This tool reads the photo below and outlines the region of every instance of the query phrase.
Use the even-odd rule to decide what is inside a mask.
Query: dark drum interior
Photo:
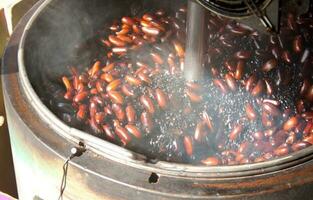
[[[68,0],[64,1],[60,0],[55,0],[48,4],[35,20],[27,34],[25,41],[25,66],[30,81],[37,94],[47,107],[63,121],[70,126],[89,132],[88,127],[84,127],[75,119],[70,117],[73,111],[69,104],[66,104],[63,97],[65,89],[60,78],[64,75],[69,75],[69,67],[74,66],[81,71],[90,66],[95,58],[101,57],[100,45],[95,42],[98,35],[106,35],[106,32],[99,32],[99,30],[107,30],[114,20],[118,19],[122,16],[136,16],[151,10],[155,10],[159,8],[166,9],[165,11],[170,12],[175,9],[184,4],[185,1],[178,0],[174,1],[164,0],[101,0]]]
[[[215,166],[219,161],[215,156],[220,151],[223,163],[236,163],[245,164],[250,163],[250,158],[243,159],[245,153],[258,162],[288,155],[291,151],[295,152],[313,144],[313,137],[302,133],[305,125],[312,132],[312,104],[313,96],[312,71],[310,67],[312,63],[311,11],[301,16],[294,16],[292,11],[286,12],[286,16],[282,16],[282,26],[279,34],[273,35],[262,33],[234,20],[227,19],[213,14],[205,26],[208,31],[206,45],[210,45],[204,55],[204,65],[212,75],[193,85],[177,73],[167,72],[154,78],[153,86],[139,87],[140,95],[124,100],[117,90],[112,96],[121,101],[114,101],[108,88],[99,90],[93,77],[87,77],[82,90],[86,87],[89,91],[79,91],[80,95],[85,92],[85,99],[99,95],[103,105],[107,103],[121,104],[120,108],[133,105],[134,119],[140,112],[141,126],[147,126],[143,121],[153,121],[146,112],[154,113],[153,102],[148,95],[158,100],[155,90],[162,89],[171,96],[169,100],[171,108],[155,113],[155,126],[149,131],[144,130],[147,136],[127,143],[122,140],[129,131],[125,129],[124,134],[118,134],[119,123],[126,127],[125,113],[121,120],[116,120],[113,116],[120,117],[115,113],[94,123],[103,126],[94,131],[92,124],[94,120],[91,110],[93,103],[85,104],[71,97],[66,100],[65,93],[74,91],[66,91],[63,81],[73,74],[85,72],[98,61],[98,75],[106,71],[99,67],[113,65],[121,58],[119,77],[129,83],[129,74],[133,73],[132,62],[136,61],[136,66],[143,65],[145,57],[154,45],[169,42],[173,54],[162,49],[170,68],[169,58],[176,55],[180,70],[184,71],[185,60],[185,33],[188,26],[181,26],[174,20],[179,17],[177,10],[184,13],[180,22],[186,23],[186,8],[181,8],[188,1],[174,0],[54,0],[48,2],[26,32],[24,47],[24,58],[27,74],[32,86],[44,104],[57,116],[68,125],[91,134],[102,139],[110,140],[104,126],[114,126],[114,134],[120,139],[114,143],[145,155],[149,158],[180,163],[200,163],[210,165],[212,160]],[[126,55],[131,61],[123,60],[122,54],[104,48],[105,39],[117,33],[110,27],[123,17],[129,17],[135,20],[144,20],[144,14],[153,13],[162,8],[168,18],[172,15],[174,19],[163,18],[171,22],[163,22],[178,28],[174,39],[149,41],[138,52],[132,45]],[[85,106],[92,118],[78,117],[78,106]],[[104,107],[93,106],[95,113],[105,114]],[[189,89],[201,84],[198,94]],[[140,21],[143,31],[141,35],[149,37]],[[177,39],[180,34],[184,44],[179,44]],[[205,43],[198,37],[193,41]],[[197,141],[193,144],[190,132]],[[137,120],[128,119],[128,124]],[[69,79],[65,85],[71,85]],[[238,154],[230,151],[235,149]],[[185,147],[182,152],[179,147]],[[119,47],[124,45],[110,45]],[[158,108],[162,107],[158,101]],[[306,103],[300,98],[305,98]],[[194,66],[186,62],[188,66]],[[235,81],[236,71],[238,75]],[[189,88],[185,89],[185,83]],[[131,43],[136,39],[131,39]],[[237,161],[233,161],[238,156]]]
[[[58,88],[50,88],[49,86],[57,80],[63,75],[68,73],[68,69],[63,66],[76,65],[77,68],[84,67],[89,67],[96,55],[97,46],[92,42],[87,42],[94,39],[98,33],[95,31],[103,30],[112,23],[112,21],[123,16],[134,16],[150,10],[154,10],[160,8],[172,10],[182,5],[185,1],[175,0],[177,1],[159,0],[132,0],[128,1],[124,0],[90,0],[86,1],[82,0],[66,0],[68,1],[55,0],[48,4],[36,19],[27,34],[25,44],[25,66],[31,83],[40,98],[48,105],[50,97]],[[52,85],[57,87],[57,83]]]

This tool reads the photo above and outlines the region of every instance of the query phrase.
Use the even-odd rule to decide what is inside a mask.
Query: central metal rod
[[[200,80],[203,78],[204,72],[203,60],[206,43],[205,39],[207,35],[206,32],[207,29],[206,24],[206,14],[207,10],[201,5],[193,0],[188,0],[187,21],[187,28],[186,49],[185,60],[184,75],[187,80],[192,81]]]

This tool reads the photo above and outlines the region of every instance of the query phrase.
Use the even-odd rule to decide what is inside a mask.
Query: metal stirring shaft
[[[203,78],[204,72],[203,62],[205,46],[206,44],[205,40],[206,34],[206,23],[205,18],[207,10],[201,5],[193,0],[188,0],[187,21],[187,28],[186,49],[185,60],[184,75],[187,80],[192,81],[200,80]]]

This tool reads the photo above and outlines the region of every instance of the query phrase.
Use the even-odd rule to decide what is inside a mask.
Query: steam
[[[147,153],[148,157],[159,156],[160,159],[178,162],[199,163],[205,158],[204,164],[232,164],[229,160],[234,161],[234,155],[222,155],[231,151],[239,151],[239,147],[248,141],[250,146],[246,152],[258,152],[245,155],[249,159],[255,159],[263,152],[253,148],[254,139],[253,133],[262,130],[262,97],[276,97],[283,105],[279,108],[284,109],[293,102],[295,95],[288,95],[299,89],[295,82],[284,94],[270,96],[268,86],[277,87],[294,78],[290,73],[298,74],[288,65],[283,65],[284,69],[278,69],[277,65],[268,64],[266,73],[261,72],[265,61],[274,56],[260,50],[266,45],[252,41],[260,40],[269,41],[269,36],[261,37],[250,29],[233,21],[221,18],[212,14],[208,17],[205,9],[196,3],[189,1],[187,28],[187,41],[179,41],[179,47],[186,43],[185,58],[172,45],[173,40],[149,44],[139,51],[128,55],[126,60],[115,61],[123,67],[115,73],[124,73],[127,69],[129,63],[135,66],[139,60],[153,68],[155,63],[151,59],[149,53],[156,51],[164,60],[164,68],[169,67],[168,58],[177,65],[185,59],[184,72],[177,74],[167,71],[153,78],[152,85],[143,84],[135,90],[140,95],[145,95],[151,98],[152,104],[158,108],[154,91],[157,87],[169,96],[169,110],[161,110],[154,113],[155,123],[159,129],[152,133],[147,133],[144,139],[136,141],[126,147],[135,151]],[[69,75],[69,70],[65,67],[74,65],[82,72],[98,59],[104,64],[107,58],[104,49],[96,44],[99,35],[105,37],[109,35],[106,31],[113,20],[119,20],[124,16],[137,16],[154,9],[153,5],[158,5],[169,10],[177,10],[177,5],[171,1],[134,1],[107,1],[97,0],[86,1],[70,0],[64,1],[58,0],[48,5],[32,26],[27,38],[25,51],[28,74],[36,91],[43,99],[57,113],[62,110],[64,119],[71,125],[86,130],[85,124],[75,121],[75,110],[71,109],[71,103],[64,101],[63,95],[64,89],[59,80],[64,75]],[[251,122],[246,118],[247,114],[245,108],[248,103],[260,117],[255,121]],[[138,112],[138,116],[146,110],[140,104],[140,98],[135,98],[129,101]],[[309,51],[305,50],[300,62],[304,64],[309,57]],[[142,129],[142,123],[138,119],[135,125]],[[279,117],[276,124],[279,128],[283,122]],[[252,83],[248,88],[247,83],[250,78]],[[212,70],[206,75],[204,69]],[[301,45],[301,37],[296,42]],[[132,73],[138,68],[134,69],[126,73]],[[277,80],[276,84],[268,80]],[[302,46],[296,48],[302,50]],[[207,53],[209,58],[205,60]],[[197,85],[187,85],[192,83]]]

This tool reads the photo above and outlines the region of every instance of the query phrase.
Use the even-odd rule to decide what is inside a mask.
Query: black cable
[[[68,163],[70,160],[70,158],[68,158],[64,164],[63,167],[63,173],[61,185],[60,190],[60,195],[58,199],[58,200],[62,200],[63,198],[63,194],[65,190],[66,186],[66,180],[68,167]]]
[[[72,158],[81,156],[86,150],[83,145],[79,147],[73,147],[71,150],[71,155],[68,157],[63,165],[63,174],[60,189],[60,194],[58,200],[63,200],[63,194],[65,190],[66,186],[67,175],[69,162]]]

